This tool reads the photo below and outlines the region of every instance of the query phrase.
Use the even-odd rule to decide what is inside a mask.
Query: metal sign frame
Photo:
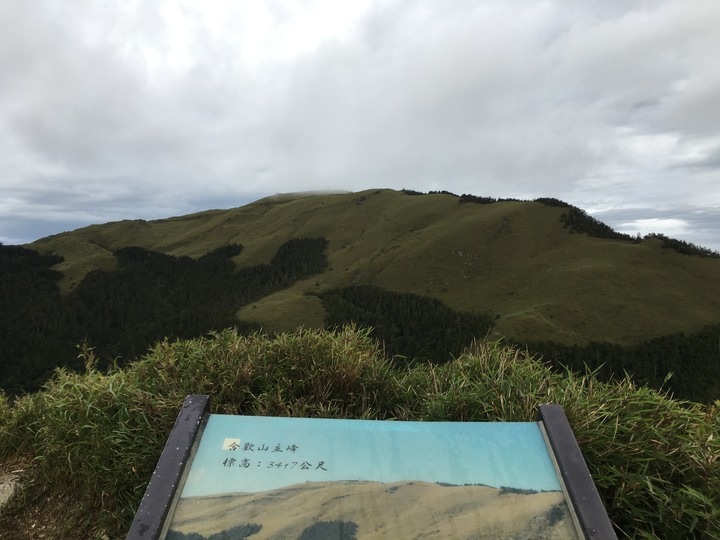
[[[209,417],[209,396],[192,395],[186,397],[126,538],[130,540],[159,540],[164,538],[180,494],[179,490],[190,467],[194,449],[202,438],[203,428]],[[564,411],[559,405],[549,404],[539,406],[537,421],[541,427],[550,455],[553,460],[567,501],[571,505],[578,532],[588,540],[617,539],[616,535]]]

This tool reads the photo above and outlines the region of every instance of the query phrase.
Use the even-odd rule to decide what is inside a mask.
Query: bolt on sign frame
[[[209,396],[187,395],[128,534],[127,540],[176,540],[206,538],[400,538],[421,536],[431,538],[471,538],[480,533],[498,538],[524,536],[601,540],[617,538],[565,414],[559,405],[540,405],[537,422],[422,422],[287,418],[209,414]]]

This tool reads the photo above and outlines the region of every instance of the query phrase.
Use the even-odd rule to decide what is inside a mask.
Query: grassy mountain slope
[[[233,261],[242,267],[269,262],[278,247],[292,237],[327,237],[329,270],[240,309],[239,318],[255,321],[272,331],[290,330],[298,326],[320,327],[325,315],[320,298],[305,294],[353,284],[373,284],[395,292],[410,292],[438,298],[455,310],[499,313],[496,334],[528,341],[550,340],[562,343],[582,343],[595,340],[631,344],[659,335],[693,330],[717,321],[720,310],[720,260],[686,256],[661,247],[659,239],[634,243],[574,234],[561,223],[562,208],[537,203],[508,201],[491,204],[460,204],[458,198],[442,194],[411,196],[391,190],[370,190],[365,192],[327,195],[289,195],[266,198],[240,208],[211,211],[158,221],[126,221],[94,226],[40,240],[28,246],[41,252],[61,254],[66,260],[55,267],[64,274],[61,285],[66,292],[76,286],[87,272],[95,268],[111,269],[115,264],[114,249],[134,245],[171,254],[197,257],[225,244],[240,243],[246,247]]]

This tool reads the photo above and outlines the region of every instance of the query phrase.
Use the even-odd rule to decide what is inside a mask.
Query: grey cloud
[[[720,143],[718,145],[710,149],[705,153],[701,155],[687,157],[681,160],[672,167],[675,169],[685,170],[688,172],[708,170],[715,172],[720,171]]]
[[[282,103],[273,129],[280,145],[293,154],[293,164],[304,164],[307,176],[318,174],[371,176],[375,181],[402,177],[407,182],[444,181],[472,184],[474,178],[495,186],[518,184],[526,189],[539,181],[561,184],[583,175],[597,158],[594,148],[586,143],[605,129],[560,105],[538,108],[535,94],[527,90],[548,84],[542,73],[543,55],[522,34],[522,24],[511,34],[503,36],[493,29],[460,24],[456,18],[444,27],[429,15],[403,42],[379,53],[364,43],[329,44],[308,61],[298,63],[293,69],[289,94],[295,97]],[[405,31],[403,22],[413,14],[403,13],[398,30],[389,29],[392,21],[385,21],[385,32],[397,36]],[[331,159],[318,165],[314,157],[326,146]],[[333,158],[341,157],[337,167],[332,166]]]
[[[720,108],[713,105],[720,83],[713,70],[720,45],[720,5],[711,0],[688,4],[672,2],[608,2],[570,5],[551,2],[398,1],[374,2],[347,35],[333,38],[293,58],[269,57],[253,63],[240,44],[256,21],[228,16],[216,33],[204,27],[204,9],[190,3],[75,2],[69,5],[30,0],[0,4],[0,175],[2,207],[22,216],[37,215],[50,200],[61,217],[87,205],[99,220],[180,214],[198,201],[214,205],[284,191],[336,188],[403,187],[519,197],[556,196],[586,207],[624,207],[641,202],[658,209],[674,203],[688,211],[703,205],[709,214],[720,208],[717,179],[720,168]],[[179,43],[165,17],[169,8],[188,18],[185,38],[186,58],[169,55]],[[275,29],[282,32],[298,5],[278,1],[266,4]]]

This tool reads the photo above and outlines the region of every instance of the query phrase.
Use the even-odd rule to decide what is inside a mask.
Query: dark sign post
[[[541,405],[537,422],[415,422],[261,417],[208,414],[207,397],[188,395],[127,537],[131,540],[227,538],[265,537],[362,539],[366,530],[375,537],[400,538],[432,534],[434,538],[471,538],[479,533],[498,538],[525,536],[600,540],[617,538],[561,406]]]
[[[564,411],[561,406],[554,404],[539,406],[538,419],[543,425],[562,479],[583,533],[588,540],[595,539],[616,538],[615,534],[603,504]]]
[[[208,415],[209,396],[192,395],[186,397],[145,493],[127,536],[128,539],[142,539],[155,540],[160,538],[172,504],[176,497],[176,492],[191,455],[192,450],[202,426]]]

